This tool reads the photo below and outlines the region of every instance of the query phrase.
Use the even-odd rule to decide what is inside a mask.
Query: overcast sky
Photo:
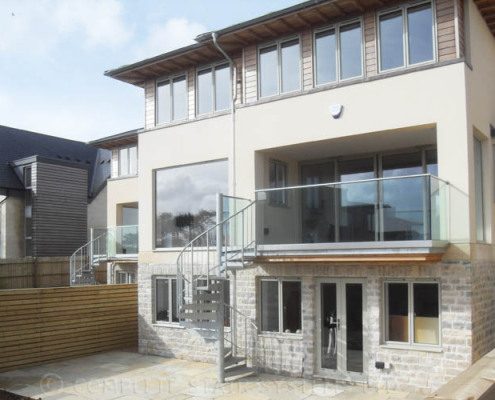
[[[144,118],[142,89],[103,76],[104,71],[192,43],[197,34],[220,28],[297,3],[302,0],[45,0],[0,0],[0,124],[78,140],[86,141],[135,128],[142,127]]]

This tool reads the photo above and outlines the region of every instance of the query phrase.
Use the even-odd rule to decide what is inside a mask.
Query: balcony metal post
[[[223,228],[220,223],[223,219],[223,196],[221,193],[217,193],[217,197],[216,218],[217,222],[216,233],[216,256],[217,260],[218,276],[222,275],[221,274],[222,268],[222,255],[223,233]]]

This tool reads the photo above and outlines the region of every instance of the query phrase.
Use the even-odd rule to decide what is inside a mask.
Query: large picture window
[[[161,124],[186,119],[187,115],[187,88],[186,75],[176,77],[158,81],[156,87],[156,123]]]
[[[434,60],[434,25],[433,12],[431,3],[409,6],[404,6],[381,14],[378,19],[379,34],[380,70],[384,71],[422,63]]]
[[[362,30],[360,21],[357,21],[349,23],[341,24],[315,33],[315,84],[319,85],[362,76],[363,61],[362,56]]]
[[[155,246],[159,248],[182,247],[198,235],[216,223],[216,193],[228,193],[228,164],[226,160],[210,162],[163,169],[155,171]]]
[[[301,333],[301,282],[297,280],[263,279],[260,283],[261,331],[268,332]]]
[[[294,38],[263,47],[259,49],[259,81],[260,97],[266,97],[299,90],[301,86],[301,65],[300,44],[298,38]]]
[[[432,282],[387,282],[385,285],[385,340],[389,342],[409,344],[428,345],[440,345],[439,305],[439,287],[438,283]]]

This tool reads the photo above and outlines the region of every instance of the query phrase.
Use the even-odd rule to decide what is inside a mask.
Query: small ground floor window
[[[136,283],[135,274],[135,273],[128,272],[124,271],[117,271],[116,274],[115,279],[115,283],[118,284],[131,284]]]
[[[301,282],[298,280],[266,279],[262,279],[260,283],[260,309],[261,331],[269,332],[301,333]]]
[[[439,284],[435,282],[385,282],[385,341],[388,342],[425,345],[440,345],[439,298]]]
[[[169,277],[155,277],[155,291],[154,295],[155,301],[155,322],[167,322],[165,323],[180,322],[177,313],[177,279]]]

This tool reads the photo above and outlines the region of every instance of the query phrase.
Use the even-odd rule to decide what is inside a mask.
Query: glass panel
[[[170,122],[171,120],[171,92],[169,80],[164,82],[157,83],[157,122],[158,124]]]
[[[128,148],[124,148],[119,150],[119,174],[120,176],[124,176],[129,175],[129,155]]]
[[[483,168],[482,145],[481,141],[474,137],[474,152],[475,174],[475,191],[476,213],[476,222],[477,224],[476,237],[478,241],[485,241],[484,211],[484,202],[483,195],[484,197],[483,180]]]
[[[184,75],[183,77],[175,78],[173,81],[173,120],[181,120],[187,118],[187,94],[186,79]]]
[[[380,37],[380,66],[381,70],[386,70],[400,67],[404,65],[404,52],[403,29],[403,21],[402,10],[385,15],[381,15],[379,19]]]
[[[347,371],[363,373],[363,295],[362,284],[356,284],[346,284],[346,337]]]
[[[409,64],[414,64],[433,60],[433,17],[431,4],[428,4],[410,8],[407,10],[408,29],[409,59]]]
[[[138,207],[122,206],[122,223],[121,225],[125,226],[134,225],[138,225]]]
[[[318,187],[308,188],[301,192],[302,198],[302,239],[303,243],[316,243],[335,242],[335,236],[336,225],[335,216],[335,189],[331,186],[326,187]],[[333,182],[335,179],[334,162],[326,162],[317,164],[303,165],[301,168],[302,185],[310,185]]]
[[[172,316],[172,322],[179,322],[179,320],[177,312],[178,311],[177,306],[177,282],[176,278],[171,280],[172,286],[172,308],[171,312]]]
[[[213,89],[212,70],[208,69],[198,72],[197,77],[197,81],[198,89],[197,87],[198,105],[198,114],[208,113],[213,111]]]
[[[32,237],[32,232],[33,234],[32,227],[32,218],[29,217],[25,219],[25,237]]]
[[[439,306],[438,285],[436,284],[420,283],[413,283],[414,293],[414,343],[431,344],[435,345],[439,344]]]
[[[387,340],[399,342],[409,342],[409,331],[408,308],[408,283],[387,283],[387,289],[388,299],[387,297],[388,325]]]
[[[362,35],[361,24],[358,22],[340,28],[340,51],[341,79],[346,79],[363,75],[362,74]]]
[[[138,228],[135,224],[130,226],[117,226],[115,229],[115,242],[116,250],[117,254],[138,254]]]
[[[335,370],[337,367],[337,320],[339,317],[337,313],[337,288],[335,283],[320,283],[321,299],[321,364],[322,368]]]
[[[26,257],[29,257],[33,256],[33,246],[32,239],[26,239],[25,242],[25,251]]]
[[[315,34],[316,74],[316,84],[322,84],[336,81],[336,39],[335,32],[333,29]]]
[[[301,77],[300,66],[300,57],[301,59],[299,40],[295,39],[281,44],[281,62],[282,84],[282,93],[293,91],[300,89],[300,81]]]
[[[155,297],[156,295],[155,303],[156,311],[155,309],[156,315],[156,321],[170,322],[169,307],[169,284],[168,286],[169,280],[167,279],[156,279],[156,286]]]
[[[28,218],[32,218],[32,211],[33,199],[33,195],[31,190],[27,190],[25,193],[25,217]]]
[[[301,282],[291,281],[282,281],[283,313],[283,331],[287,333],[301,333]]]
[[[264,331],[279,332],[278,288],[278,281],[270,281],[263,280],[261,283],[261,330]]]
[[[438,166],[437,155],[437,151],[436,149],[432,149],[430,150],[426,150],[425,154],[426,160],[426,172],[432,175],[437,176],[438,176]]]
[[[264,97],[274,95],[278,93],[278,68],[277,51],[277,47],[278,46],[274,45],[269,47],[261,49],[259,52],[259,60],[260,64],[259,68],[260,74],[260,97]]]
[[[384,180],[381,182],[382,192],[383,231],[383,238],[388,241],[399,240],[425,240],[429,235],[425,235],[425,218],[429,216],[429,210],[425,208],[427,181],[426,177],[414,177],[410,178]],[[382,157],[382,169],[383,177],[394,177],[420,174],[423,172],[421,151],[416,153],[390,155]]]
[[[216,194],[228,192],[228,161],[218,161],[164,169],[156,171],[155,183],[156,233],[155,243],[157,247],[182,247],[195,237],[216,223]]]
[[[129,174],[132,175],[136,175],[137,173],[137,163],[138,159],[137,158],[137,147],[130,147],[129,150]]]
[[[355,241],[374,241],[375,237],[377,194],[377,181],[344,184],[338,185],[339,197],[339,227],[340,241],[344,242]],[[355,160],[343,161],[339,163],[339,173],[341,182],[353,181],[367,179],[371,179],[375,177],[373,157]]]
[[[217,111],[230,109],[231,105],[231,99],[232,95],[231,90],[231,80],[230,65],[223,65],[215,68],[215,99],[216,101],[215,108]]]
[[[281,162],[272,160],[270,163],[269,180],[270,188],[282,188],[287,186],[287,165]],[[274,191],[269,193],[270,201],[270,205],[275,206],[282,206],[287,205],[287,192],[283,190],[279,191]]]

